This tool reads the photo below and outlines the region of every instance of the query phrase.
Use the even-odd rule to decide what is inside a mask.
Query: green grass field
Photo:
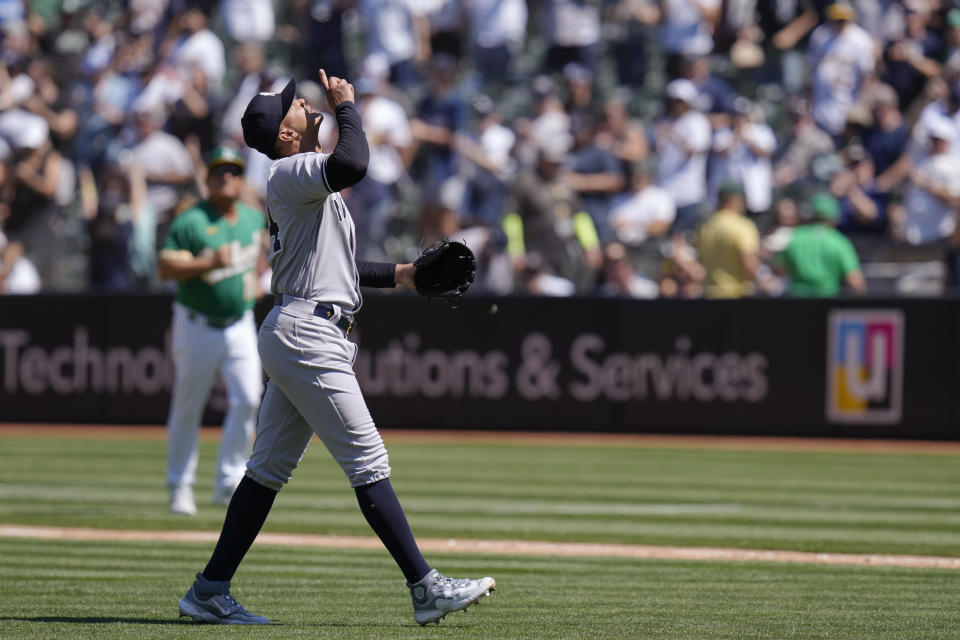
[[[871,567],[429,553],[428,559],[450,575],[495,575],[499,590],[481,606],[424,630],[414,624],[402,579],[386,552],[256,545],[233,582],[242,603],[280,623],[267,628],[214,628],[177,621],[176,602],[209,555],[212,544],[41,541],[0,537],[0,638],[414,638],[957,638],[960,633],[960,571]],[[437,442],[415,443],[389,441],[396,488],[417,534],[424,537],[583,541],[843,552],[960,556],[960,454],[925,454],[753,451],[613,445],[587,446]],[[225,509],[207,505],[215,443],[202,443],[197,518],[168,516],[163,478],[165,444],[160,440],[0,437],[0,523],[109,528],[219,530]],[[322,446],[315,442],[291,483],[278,497],[266,531],[370,535],[347,483]]]

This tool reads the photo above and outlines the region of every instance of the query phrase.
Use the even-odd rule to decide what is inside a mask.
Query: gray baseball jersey
[[[326,178],[326,164],[329,154],[304,153],[275,161],[269,172],[266,192],[270,229],[270,263],[273,273],[271,287],[274,294],[287,294],[304,299],[336,304],[349,314],[356,312],[362,304],[355,258],[356,241],[354,223],[340,195],[332,191]]]
[[[272,291],[283,296],[283,302],[274,307],[265,319],[258,334],[258,347],[262,362],[270,377],[260,413],[253,453],[247,466],[247,475],[260,484],[279,490],[290,478],[315,432],[341,466],[353,487],[365,485],[390,476],[388,454],[368,410],[353,370],[357,347],[336,324],[342,314],[354,314],[361,305],[358,271],[355,260],[355,227],[348,210],[339,194],[332,191],[326,178],[327,154],[305,153],[277,160],[270,168],[266,192],[270,229],[270,263],[273,269]],[[316,313],[317,303],[339,307],[331,318]]]

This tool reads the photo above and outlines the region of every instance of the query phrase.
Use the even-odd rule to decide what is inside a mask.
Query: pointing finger
[[[324,90],[327,91],[330,89],[330,84],[324,69],[320,68],[319,71],[319,75],[321,84]]]

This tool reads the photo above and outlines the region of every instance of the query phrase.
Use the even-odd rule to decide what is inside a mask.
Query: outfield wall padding
[[[585,298],[468,298],[458,310],[408,295],[368,296],[359,317],[357,372],[375,420],[384,428],[484,429],[960,439],[960,408],[956,387],[960,357],[960,300],[906,299],[687,301],[643,301]],[[64,296],[0,297],[0,421],[153,424],[165,423],[173,375],[170,340],[171,299],[167,296]],[[217,423],[226,404],[221,383],[213,391],[204,422]],[[270,308],[266,300],[256,310],[261,319]]]

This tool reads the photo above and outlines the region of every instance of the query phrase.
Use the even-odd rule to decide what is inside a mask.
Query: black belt
[[[242,318],[244,314],[227,318],[217,318],[206,315],[186,307],[186,315],[193,321],[208,326],[212,328],[223,329],[232,325]]]
[[[357,324],[354,319],[341,313],[340,317],[334,324],[348,335],[356,328]],[[335,311],[333,306],[321,303],[317,303],[312,312],[316,316],[332,321]],[[283,305],[283,294],[277,294],[275,298],[275,305]]]

